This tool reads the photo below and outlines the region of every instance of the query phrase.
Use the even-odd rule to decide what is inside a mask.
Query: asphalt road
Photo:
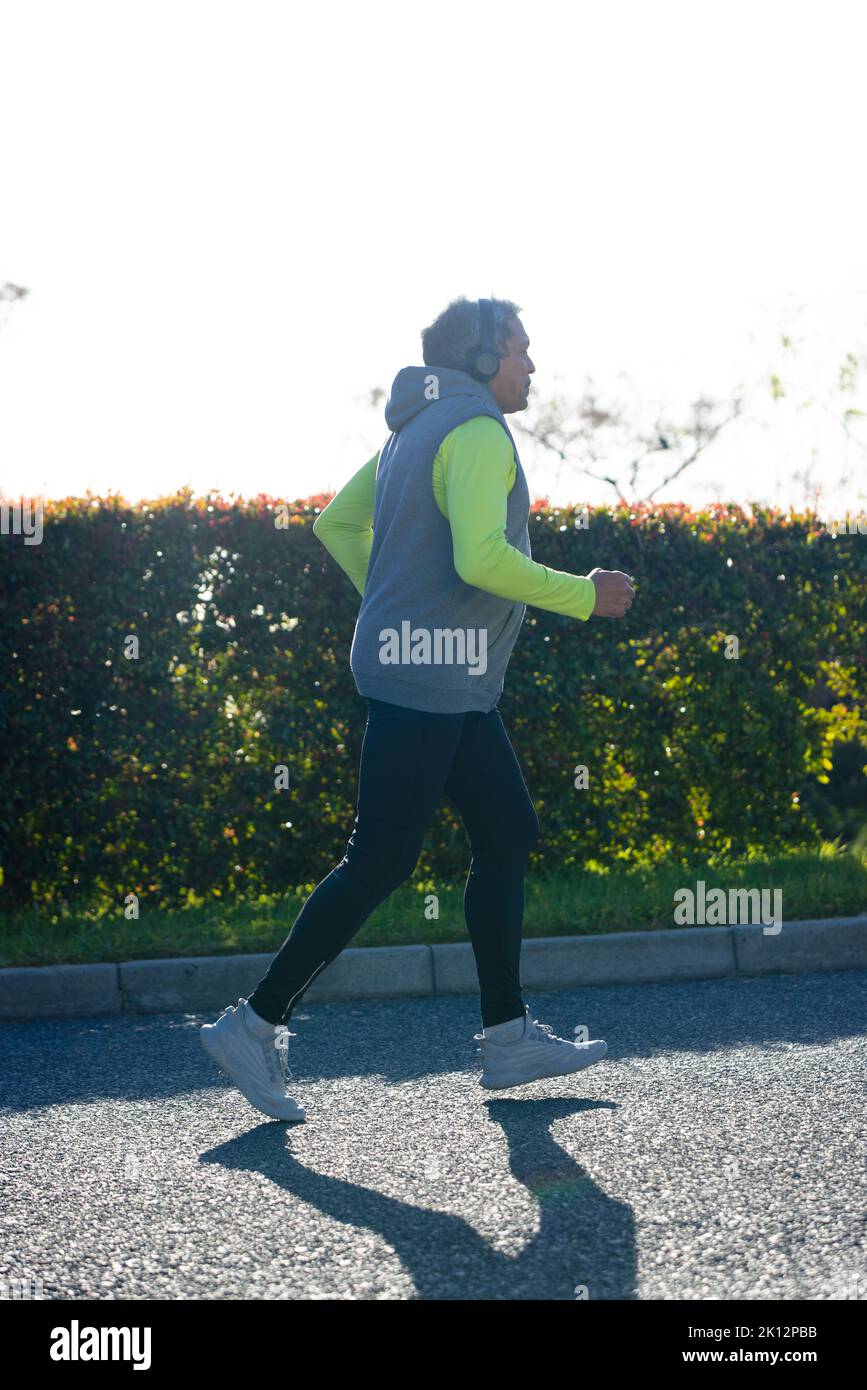
[[[481,1029],[475,996],[302,1006],[289,1025],[292,1092],[309,1110],[300,1126],[271,1121],[252,1109],[200,1047],[193,1014],[0,1026],[0,1184],[0,1280],[41,1279],[45,1298],[546,1300],[601,1299],[867,1299],[865,1132],[867,973],[845,972],[526,994],[534,1016],[567,1037],[579,1023],[609,1042],[609,1057],[581,1074],[496,1093],[481,1090],[473,1033]]]

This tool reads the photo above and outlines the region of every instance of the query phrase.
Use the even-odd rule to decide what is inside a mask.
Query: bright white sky
[[[0,13],[0,278],[29,288],[0,331],[0,489],[9,497],[118,491],[131,500],[192,488],[295,498],[341,486],[388,434],[366,393],[421,357],[419,331],[456,295],[500,294],[520,303],[536,366],[534,394],[580,393],[586,380],[653,413],[778,371],[804,388],[776,406],[769,399],[666,495],[804,500],[791,475],[808,464],[838,507],[865,508],[867,421],[852,442],[821,404],[798,410],[798,399],[830,396],[845,351],[867,354],[867,196],[864,175],[864,5],[743,0],[634,3],[413,3],[313,4],[6,0]],[[579,502],[609,495],[579,478],[580,457],[565,471],[522,446],[532,494]],[[799,343],[794,369],[778,345],[786,327]],[[867,406],[865,386],[833,407]]]

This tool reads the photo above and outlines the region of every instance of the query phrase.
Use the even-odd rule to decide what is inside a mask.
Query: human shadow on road
[[[534,1100],[494,1099],[486,1103],[492,1120],[501,1125],[508,1143],[510,1172],[530,1191],[538,1206],[538,1228],[517,1255],[495,1249],[470,1223],[452,1213],[424,1208],[361,1185],[312,1170],[298,1160],[283,1122],[266,1123],[203,1154],[200,1161],[242,1171],[257,1171],[293,1197],[338,1222],[375,1232],[396,1252],[420,1299],[515,1300],[636,1299],[635,1221],[630,1207],[602,1191],[551,1133],[554,1121],[597,1108],[613,1108],[611,1102],[557,1098]]]

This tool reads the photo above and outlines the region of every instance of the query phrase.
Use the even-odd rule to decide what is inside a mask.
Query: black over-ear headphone
[[[494,308],[491,299],[478,299],[480,319],[480,344],[467,352],[465,370],[474,378],[483,382],[491,380],[498,372],[500,365],[500,356],[496,349],[495,337]]]

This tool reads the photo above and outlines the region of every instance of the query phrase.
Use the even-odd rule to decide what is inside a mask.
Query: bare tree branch
[[[735,420],[741,414],[742,406],[741,398],[736,398],[732,413],[724,420],[703,432],[701,441],[689,456],[684,460],[655,487],[640,500],[644,502],[649,501],[664,487],[676,478],[697,460],[701,453],[720,433],[724,428]]]
[[[693,419],[684,425],[656,420],[651,432],[643,432],[630,422],[623,408],[601,406],[590,380],[576,407],[563,406],[559,398],[540,404],[536,418],[527,423],[515,421],[513,428],[520,434],[554,454],[565,464],[571,464],[580,476],[607,484],[616,492],[618,498],[626,498],[629,492],[635,500],[650,501],[660,490],[695,464],[703,451],[742,410],[742,398],[736,396],[733,409],[725,419],[715,422],[710,418],[718,403],[702,396],[692,404]],[[608,457],[617,445],[616,439],[605,451],[605,435],[617,431],[631,433],[642,447],[621,470],[611,468]],[[639,499],[649,459],[658,453],[670,451],[681,452],[685,446],[687,451],[662,479]],[[566,424],[566,417],[574,412],[576,423],[571,427]]]
[[[7,282],[0,287],[0,329],[4,326],[11,314],[13,305],[25,297],[29,293],[28,289]]]

